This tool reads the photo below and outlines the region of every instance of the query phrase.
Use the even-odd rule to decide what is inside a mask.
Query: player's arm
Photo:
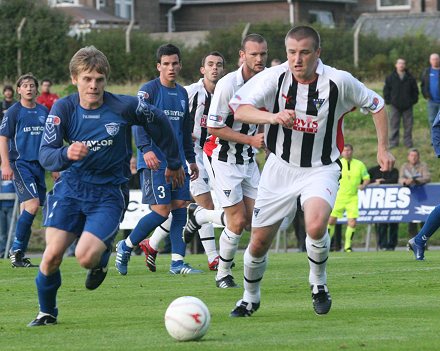
[[[295,111],[288,109],[281,111],[275,114],[267,111],[258,109],[250,104],[239,105],[235,113],[234,118],[238,121],[246,123],[261,124],[278,124],[286,128],[292,128],[295,117]]]
[[[143,126],[147,133],[164,154],[167,160],[167,169],[165,173],[165,176],[168,181],[172,180],[174,186],[180,186],[184,184],[185,176],[181,161],[180,162],[178,143],[175,136],[170,122],[167,116],[163,112],[147,102],[143,97],[138,95],[138,104],[136,110],[137,122],[136,124]]]
[[[237,132],[227,126],[225,126],[220,128],[208,127],[208,133],[213,135],[221,139],[247,145],[258,148],[264,148],[264,133],[258,133],[253,136],[248,135]]]
[[[377,159],[378,163],[381,167],[381,171],[389,171],[393,168],[395,161],[394,157],[391,153],[388,148],[388,120],[385,108],[384,108],[373,114],[373,118],[376,130],[378,142]]]
[[[65,127],[69,113],[67,107],[63,105],[58,101],[51,109],[51,114],[47,117],[43,134],[40,146],[39,157],[40,164],[47,170],[53,172],[63,171],[69,167],[73,162],[81,160],[87,155],[89,150],[87,146],[80,142],[74,142],[69,145],[64,145]]]
[[[10,164],[8,146],[8,140],[9,140],[6,136],[0,135],[0,147],[1,167],[2,179],[5,180],[11,180],[13,177],[13,172]]]
[[[152,140],[147,132],[144,128],[139,126],[134,126],[134,136],[136,147],[139,149],[143,156],[143,158],[148,168],[152,170],[156,170],[159,169],[161,160],[159,160],[153,150],[152,145]]]
[[[192,136],[193,124],[191,116],[189,112],[188,108],[186,108],[185,114],[183,122],[183,146],[185,158],[189,164],[190,176],[192,181],[197,179],[199,175],[199,170],[195,160],[194,144]]]

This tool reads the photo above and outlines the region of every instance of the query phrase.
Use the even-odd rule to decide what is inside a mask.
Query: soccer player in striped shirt
[[[230,314],[234,317],[248,317],[260,307],[260,286],[267,263],[267,253],[284,217],[293,218],[296,211],[297,198],[300,197],[304,213],[307,236],[306,245],[310,270],[309,279],[312,295],[312,302],[316,314],[327,314],[331,307],[331,299],[327,285],[326,264],[330,248],[330,239],[327,229],[327,224],[336,196],[341,169],[338,160],[344,144],[343,131],[343,116],[358,106],[363,111],[372,113],[378,140],[377,159],[382,171],[391,170],[395,160],[388,148],[388,123],[383,99],[348,73],[323,64],[320,58],[320,38],[318,32],[309,26],[298,26],[289,31],[285,39],[287,63],[270,68],[254,77],[251,85],[246,85],[236,93],[229,105],[235,112],[235,119],[247,123],[265,124],[265,141],[270,154],[263,169],[252,219],[252,232],[250,242],[244,254],[244,294]]]
[[[242,41],[240,53],[243,63],[239,69],[224,76],[217,84],[209,111],[207,125],[210,136],[204,146],[204,164],[213,183],[216,196],[225,213],[226,221],[226,226],[219,239],[220,257],[216,279],[216,286],[220,288],[232,288],[237,287],[231,272],[231,268],[238,245],[243,231],[250,223],[260,175],[256,162],[253,148],[260,148],[264,146],[263,133],[257,133],[257,125],[235,121],[229,107],[229,102],[235,92],[253,77],[265,69],[267,58],[267,42],[260,34],[249,34]],[[194,218],[197,225],[204,223],[200,218],[210,212],[200,207],[192,214],[188,211],[188,219]]]

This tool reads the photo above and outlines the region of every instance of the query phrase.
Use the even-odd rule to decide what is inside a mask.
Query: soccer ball
[[[209,311],[206,305],[198,298],[190,296],[184,296],[176,299],[169,305],[165,313],[165,325],[170,336],[179,341],[197,340],[201,338],[205,335],[210,324],[210,319],[211,319]]]

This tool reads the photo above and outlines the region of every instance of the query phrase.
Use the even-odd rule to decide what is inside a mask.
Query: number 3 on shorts
[[[160,186],[156,189],[160,192],[159,193],[158,197],[162,199],[165,198],[166,194],[165,196],[165,188],[164,186]]]

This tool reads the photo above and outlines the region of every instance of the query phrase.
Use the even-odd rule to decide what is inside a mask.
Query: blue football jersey
[[[38,152],[43,134],[45,122],[48,115],[48,110],[45,106],[38,104],[33,108],[26,108],[19,102],[17,102],[7,110],[0,126],[0,135],[8,138],[9,150],[9,155],[10,161],[14,161],[18,159],[29,161],[37,161],[39,154]]]
[[[144,84],[137,95],[142,96],[151,104],[164,111],[172,125],[174,134],[178,143],[180,155],[180,159],[186,170],[186,160],[190,163],[195,163],[195,159],[194,146],[192,138],[192,127],[188,104],[188,95],[186,90],[181,86],[177,84],[175,88],[169,88],[162,85],[159,78]],[[135,144],[141,152],[138,152],[137,163],[138,170],[147,167],[142,155],[149,151],[153,151],[161,162],[159,168],[164,169],[167,165],[165,156],[158,146],[148,133],[141,128],[135,126],[134,130]]]
[[[117,95],[105,92],[103,105],[93,110],[88,110],[81,107],[79,103],[79,97],[77,93],[61,99],[54,104],[47,119],[40,149],[40,163],[47,169],[53,171],[67,170],[63,172],[75,176],[86,182],[96,184],[121,184],[127,182],[130,176],[129,161],[132,153],[131,138],[131,125],[141,125],[163,151],[166,156],[169,168],[176,169],[183,165],[179,159],[178,145],[167,117],[161,111],[145,102],[142,97],[138,98],[124,95]],[[67,158],[67,149],[73,142],[81,142],[89,148],[89,152],[86,157],[78,161],[72,161]]]

